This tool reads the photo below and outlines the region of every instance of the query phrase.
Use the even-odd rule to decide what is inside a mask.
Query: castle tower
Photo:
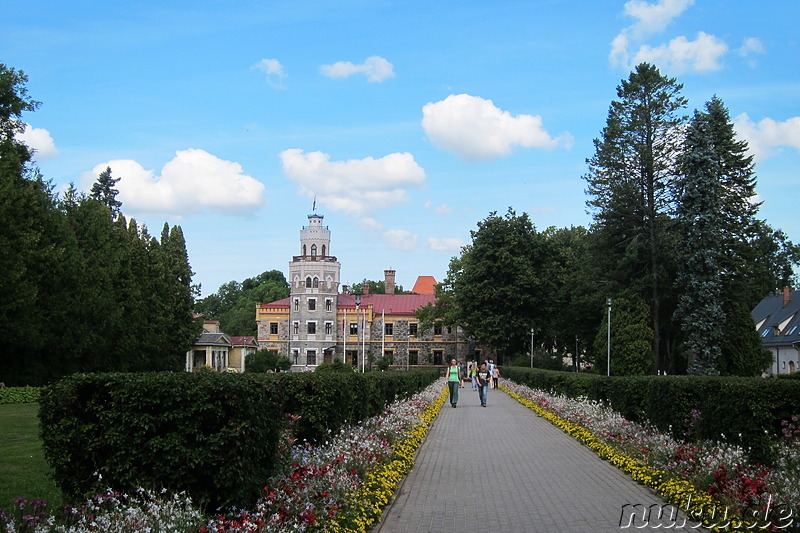
[[[336,314],[341,265],[334,256],[330,255],[330,231],[327,226],[322,226],[323,216],[315,213],[308,216],[309,224],[300,230],[300,255],[294,256],[289,265],[290,282],[291,286],[289,328],[289,357],[293,364],[313,366],[332,360],[333,350],[337,342]]]

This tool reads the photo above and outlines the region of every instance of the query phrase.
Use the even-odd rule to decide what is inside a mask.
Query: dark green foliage
[[[39,401],[40,388],[36,387],[2,387],[0,390],[0,404],[34,403]]]
[[[291,367],[291,361],[277,352],[270,350],[260,350],[251,354],[247,354],[245,362],[245,372],[250,373],[265,373],[270,371],[281,370],[289,370]]]
[[[273,466],[283,419],[281,382],[221,373],[153,373],[149,374],[77,374],[42,389],[40,416],[45,455],[53,468],[55,480],[68,499],[76,501],[85,495],[104,491],[108,487],[131,493],[140,487],[156,489],[186,490],[194,500],[213,510],[220,506],[246,506],[254,503]]]
[[[592,209],[595,223],[593,230],[598,234],[598,245],[594,259],[603,267],[603,278],[612,290],[616,285],[630,287],[649,303],[653,348],[659,369],[668,368],[669,361],[663,349],[668,342],[668,320],[662,322],[662,317],[672,317],[664,293],[672,286],[670,259],[674,251],[674,243],[669,231],[669,214],[672,209],[671,181],[675,173],[674,162],[680,150],[681,126],[686,120],[680,113],[688,102],[680,94],[682,87],[675,79],[663,76],[655,66],[643,62],[617,88],[618,99],[611,103],[601,138],[595,140],[595,155],[588,160],[589,171],[585,178],[587,182],[588,206]]]
[[[115,218],[119,215],[122,204],[116,197],[119,191],[114,187],[121,178],[112,178],[111,173],[111,168],[107,167],[98,177],[97,181],[92,185],[90,197],[99,202],[110,210],[113,218]]]
[[[337,372],[283,374],[279,376],[287,401],[285,408],[287,413],[301,417],[295,426],[296,438],[310,442],[324,442],[346,425],[353,424],[382,412],[386,406],[397,398],[407,397],[423,389],[438,378],[438,369],[405,372],[373,372],[364,374]]]
[[[648,308],[640,297],[613,299],[611,318],[611,375],[620,376],[627,376],[653,373],[654,360],[652,346],[653,332],[649,324]],[[602,374],[608,374],[608,350],[607,313],[606,313],[594,341],[595,365],[598,372]]]
[[[316,373],[344,373],[346,374],[355,372],[353,366],[343,363],[340,358],[336,358],[332,363],[325,363],[318,365],[314,371]]]
[[[215,319],[220,321],[220,330],[230,335],[247,335],[252,336],[256,334],[255,309],[257,304],[273,302],[290,296],[289,286],[282,272],[276,270],[266,271],[255,277],[246,279],[241,283],[231,281],[221,286],[217,292],[197,301],[194,308],[196,312],[203,315],[205,319]]]
[[[780,422],[796,414],[800,399],[800,380],[791,379],[691,376],[638,376],[626,377],[579,374],[515,367],[503,367],[503,377],[530,387],[572,397],[585,396],[592,400],[607,402],[627,419],[650,423],[661,431],[679,439],[725,441],[740,445],[748,451],[751,461],[767,463],[772,459],[771,446],[780,436]],[[693,409],[698,413],[696,424],[691,423]]]
[[[494,212],[477,224],[479,229],[471,231],[472,243],[464,247],[461,257],[451,261],[447,278],[437,290],[437,296],[444,290],[452,292],[452,298],[444,299],[451,305],[441,307],[438,311],[464,328],[481,343],[490,346],[496,351],[498,360],[508,355],[520,353],[529,349],[531,327],[542,332],[550,320],[556,281],[556,254],[545,234],[537,232],[527,214],[517,215],[510,207],[505,216],[499,216]]]
[[[740,303],[731,301],[726,307],[725,316],[724,334],[720,345],[721,351],[718,366],[721,375],[748,376],[759,376],[770,367],[773,357],[771,352],[764,347],[749,310]]]

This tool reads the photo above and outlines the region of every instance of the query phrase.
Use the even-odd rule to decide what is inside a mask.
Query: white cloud
[[[285,88],[282,81],[286,78],[286,74],[282,65],[277,59],[263,59],[251,67],[251,69],[263,71],[266,75],[268,84],[274,88],[279,89]]]
[[[512,116],[509,112],[498,108],[489,100],[465,94],[449,95],[445,100],[433,103],[427,103],[423,108],[422,126],[432,143],[439,148],[454,152],[466,161],[474,161],[502,157],[511,153],[513,147],[553,149],[561,143],[568,148],[572,145],[572,138],[568,133],[555,138],[543,129],[541,116],[523,115]]]
[[[699,72],[715,71],[721,69],[720,59],[728,50],[728,45],[716,37],[700,31],[694,41],[689,41],[684,35],[673,39],[667,44],[663,44],[654,48],[647,45],[642,45],[634,57],[632,63],[634,65],[644,62],[655,64],[660,68],[675,74],[680,74],[688,70]]]
[[[360,228],[366,231],[371,232],[377,232],[383,230],[383,225],[379,222],[373,218],[369,217],[365,217],[359,220],[359,224]]]
[[[753,67],[757,67],[757,62],[753,55],[767,53],[760,39],[751,36],[750,38],[744,39],[741,47],[739,47],[736,51],[740,56],[746,60],[749,66]]]
[[[695,0],[660,0],[653,4],[640,0],[629,0],[624,6],[625,14],[636,19],[635,23],[625,30],[636,40],[665,30],[669,23],[684,12],[687,8],[693,4]]]
[[[435,251],[444,252],[449,252],[454,253],[459,252],[464,245],[464,243],[461,239],[455,238],[442,238],[428,237],[427,242],[428,248]]]
[[[341,161],[331,161],[329,155],[321,152],[304,153],[302,149],[290,149],[281,152],[280,157],[282,161],[284,174],[290,179],[300,185],[301,192],[309,197],[316,195],[318,201],[335,210],[353,214],[359,214],[389,207],[408,200],[406,187],[425,187],[425,173],[410,153],[393,153],[376,160],[371,157]]]
[[[264,184],[243,173],[241,164],[220,159],[200,149],[179,150],[173,159],[164,165],[160,176],[156,176],[152,170],[147,170],[134,160],[113,160],[96,165],[91,172],[84,173],[82,179],[84,189],[88,189],[100,173],[108,167],[112,168],[112,176],[120,179],[117,185],[119,192],[118,198],[123,204],[123,212],[152,212],[178,216],[209,210],[226,214],[239,214],[253,211],[263,204]]]
[[[761,161],[773,155],[773,148],[787,146],[800,150],[800,117],[794,117],[781,122],[776,121],[770,118],[764,118],[757,123],[753,122],[745,112],[734,118],[734,129],[740,137],[748,142],[750,150],[756,161]]]
[[[609,58],[611,64],[629,70],[642,62],[649,62],[673,74],[679,74],[688,70],[699,72],[715,71],[721,69],[720,58],[728,52],[728,45],[720,39],[701,31],[693,42],[684,36],[673,38],[668,43],[655,46],[642,43],[645,39],[654,34],[664,31],[671,22],[693,4],[695,0],[662,0],[652,3],[641,0],[630,0],[624,7],[625,14],[635,19],[633,24],[625,28],[612,40]],[[632,53],[631,49],[638,46],[638,50]]]
[[[384,58],[377,56],[372,56],[367,58],[363,64],[354,64],[348,61],[342,61],[329,65],[324,65],[320,67],[321,74],[331,78],[341,78],[348,77],[355,74],[365,74],[369,82],[380,82],[384,80],[395,76],[393,65]]]
[[[14,135],[18,141],[22,142],[35,151],[35,159],[49,159],[58,156],[58,151],[52,138],[48,130],[41,128],[35,128],[26,123],[24,132]]]
[[[390,248],[406,251],[413,250],[417,245],[418,236],[406,230],[389,230],[383,233],[384,243]]]

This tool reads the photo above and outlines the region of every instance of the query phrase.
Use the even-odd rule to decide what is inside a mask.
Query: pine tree
[[[655,66],[642,62],[617,89],[618,100],[611,102],[606,125],[600,139],[595,140],[595,155],[588,161],[589,171],[585,178],[588,184],[587,193],[590,197],[586,204],[594,211],[594,232],[602,248],[596,256],[597,261],[605,266],[610,289],[616,284],[632,285],[649,303],[653,335],[653,350],[658,368],[667,370],[669,363],[664,348],[668,343],[661,336],[668,326],[662,322],[662,315],[669,317],[672,313],[662,311],[664,293],[672,284],[667,266],[672,250],[672,240],[668,233],[669,215],[672,210],[672,182],[675,174],[674,161],[680,151],[681,127],[686,118],[679,113],[686,105],[686,99],[679,95],[682,87],[674,78],[664,77]]]
[[[117,200],[116,197],[119,191],[113,187],[119,182],[121,178],[112,178],[110,167],[108,167],[103,172],[99,174],[97,181],[92,186],[90,196],[110,209],[112,218],[116,219],[119,215],[122,202]]]

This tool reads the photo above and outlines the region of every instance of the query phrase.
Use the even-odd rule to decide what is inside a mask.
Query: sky
[[[479,222],[493,213],[528,213],[538,230],[591,224],[583,178],[618,85],[643,60],[682,83],[690,114],[716,95],[728,107],[738,135],[748,142],[755,158],[760,217],[800,242],[797,208],[800,195],[800,3],[793,0],[717,0],[437,1],[337,0],[72,2],[31,0],[6,4],[0,22],[0,62],[26,73],[28,94],[42,105],[22,118],[29,126],[20,138],[36,150],[35,164],[59,192],[71,183],[85,192],[107,166],[117,179],[122,211],[159,236],[164,223],[182,226],[194,278],[205,297],[223,284],[278,269],[288,276],[288,262],[300,253],[299,232],[311,212],[322,215],[331,232],[330,253],[340,261],[342,284],[383,279],[384,269],[396,269],[397,283],[409,291],[420,274],[442,280]]]

